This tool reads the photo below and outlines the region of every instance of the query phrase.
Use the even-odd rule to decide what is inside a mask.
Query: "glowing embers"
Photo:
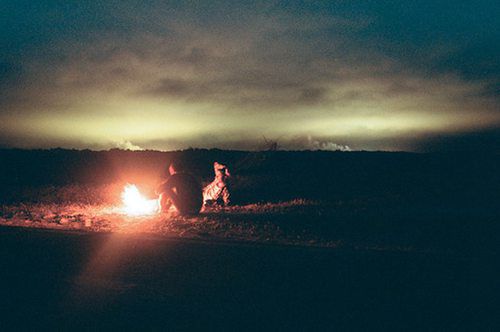
[[[134,216],[149,215],[154,214],[158,212],[158,201],[155,199],[150,200],[146,198],[141,194],[136,186],[131,184],[127,184],[124,189],[121,195],[123,204],[122,212],[128,215]]]

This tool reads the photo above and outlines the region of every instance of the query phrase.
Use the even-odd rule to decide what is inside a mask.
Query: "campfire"
[[[132,216],[150,215],[158,212],[158,201],[155,199],[148,199],[141,194],[136,186],[132,184],[127,184],[124,189],[121,195],[123,204],[122,213]]]

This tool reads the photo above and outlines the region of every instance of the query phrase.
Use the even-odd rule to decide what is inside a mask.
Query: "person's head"
[[[230,177],[230,174],[228,169],[226,165],[218,163],[219,162],[214,162],[214,170],[216,178],[221,179],[219,180],[224,180]]]
[[[174,164],[171,163],[169,166],[168,170],[170,175],[172,175],[176,173],[177,173],[177,169],[176,169]]]
[[[179,162],[174,160],[175,161],[171,161],[168,170],[170,175],[172,175],[181,171],[182,169]]]

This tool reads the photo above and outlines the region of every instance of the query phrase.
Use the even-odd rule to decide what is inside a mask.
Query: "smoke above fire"
[[[130,141],[126,140],[123,140],[116,142],[115,147],[121,149],[133,151],[140,151],[144,150],[143,148],[139,146],[134,144]]]
[[[315,150],[334,151],[352,151],[352,149],[347,145],[338,144],[334,142],[328,141],[321,141],[312,139],[309,135],[308,140],[308,146],[309,146],[311,150]]]

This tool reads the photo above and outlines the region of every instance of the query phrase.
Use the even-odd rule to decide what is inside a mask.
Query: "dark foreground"
[[[468,330],[476,328],[494,328],[488,317],[493,318],[491,285],[483,264],[486,257],[460,257],[403,252],[347,251],[331,249],[182,241],[136,235],[73,233],[0,227],[0,326],[0,330],[38,329],[134,329],[145,330],[214,329],[249,330],[274,329],[282,330],[355,329],[385,330],[398,329]]]

